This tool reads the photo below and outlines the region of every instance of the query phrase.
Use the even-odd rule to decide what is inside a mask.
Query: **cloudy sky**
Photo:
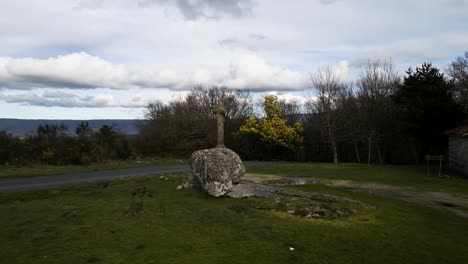
[[[257,98],[267,93],[274,93],[285,99],[301,99],[310,94],[305,91],[310,85],[308,74],[329,65],[344,78],[351,80],[359,74],[359,67],[370,59],[391,59],[401,74],[409,67],[428,61],[443,69],[448,63],[468,50],[468,0],[292,0],[288,1],[280,0],[16,0],[0,2],[0,118],[83,119],[110,118],[142,118],[145,104],[153,100],[170,101],[184,96],[189,89],[197,85],[223,85],[231,88],[252,90]]]

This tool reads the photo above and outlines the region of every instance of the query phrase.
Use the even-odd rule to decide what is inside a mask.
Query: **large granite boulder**
[[[240,179],[245,173],[245,168],[239,156],[233,151],[227,148],[213,148],[196,151],[192,154],[189,160],[192,178],[189,180],[188,186],[197,188],[207,192],[211,195],[216,197],[224,195],[230,192],[235,184],[239,183]]]

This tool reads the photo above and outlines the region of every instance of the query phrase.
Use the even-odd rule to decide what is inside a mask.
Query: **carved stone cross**
[[[225,147],[224,142],[224,119],[225,111],[224,106],[222,102],[221,102],[213,109],[213,113],[216,115],[217,121],[217,148],[223,148]]]

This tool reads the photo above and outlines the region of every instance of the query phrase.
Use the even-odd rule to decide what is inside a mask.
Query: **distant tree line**
[[[225,145],[235,151],[245,159],[254,159],[258,160],[271,159],[290,159],[297,156],[296,152],[302,149],[302,136],[297,133],[301,129],[289,126],[284,122],[285,111],[292,110],[294,105],[283,101],[279,101],[274,97],[266,97],[266,100],[258,104],[254,102],[250,94],[246,91],[232,90],[222,87],[213,87],[209,88],[195,87],[186,97],[165,104],[158,100],[149,104],[146,110],[146,121],[142,122],[139,128],[139,137],[137,149],[141,150],[143,155],[172,155],[188,157],[195,150],[216,146],[216,125],[215,116],[212,111],[221,101],[224,105],[225,111]],[[262,109],[263,119],[257,113],[256,108]],[[299,104],[297,108],[297,120],[300,116]]]
[[[132,154],[132,150],[127,138],[122,134],[113,126],[104,125],[97,131],[93,131],[87,122],[81,122],[75,129],[74,133],[69,133],[68,128],[62,124],[49,124],[39,125],[35,134],[27,136],[22,139],[13,136],[4,131],[0,131],[0,164],[11,164],[20,165],[32,163],[43,163],[53,165],[66,165],[70,164],[83,165],[94,163],[102,163],[112,159],[128,159]]]
[[[240,150],[246,148],[253,148],[253,146],[246,146],[245,143],[240,142],[236,133],[245,120],[254,114],[254,110],[249,93],[244,91],[234,91],[224,88],[213,87],[208,89],[201,87],[195,87],[186,97],[168,103],[164,103],[160,101],[155,101],[147,106],[145,117],[146,121],[142,122],[139,127],[139,138],[137,147],[143,155],[156,155],[163,156],[168,155],[187,156],[194,151],[199,149],[208,148],[216,145],[216,125],[215,116],[211,111],[222,101],[225,109],[225,142],[229,147],[236,145],[235,149]]]
[[[327,146],[306,146],[306,159],[328,160],[332,156],[335,163],[339,160],[373,163],[419,163],[425,154],[446,154],[447,137],[442,133],[446,130],[462,124],[468,116],[464,102],[468,94],[457,93],[458,81],[447,77],[436,68],[429,63],[424,63],[415,69],[409,68],[402,79],[394,70],[390,61],[375,61],[364,65],[358,79],[352,84],[342,82],[338,76],[332,74],[330,70],[322,70],[312,75],[312,86],[318,96],[308,103],[309,112],[307,126],[306,141],[313,144],[313,138],[319,137],[325,139],[319,143]]]
[[[360,74],[354,82],[346,82],[329,67],[311,74],[311,96],[304,105],[291,101],[282,101],[269,95],[261,102],[255,102],[249,93],[220,87],[203,88],[199,87],[193,88],[187,97],[168,103],[156,101],[148,105],[146,112],[146,120],[141,124],[138,148],[145,155],[188,155],[195,150],[215,146],[216,130],[214,115],[211,110],[220,102],[224,102],[226,111],[226,145],[236,151],[243,159],[258,160],[283,159],[288,160],[375,163],[420,163],[425,154],[447,154],[447,138],[443,132],[466,122],[468,117],[468,53],[463,57],[459,57],[447,67],[446,75],[430,63],[424,63],[414,69],[409,67],[404,76],[397,74],[390,60],[370,61],[362,66]]]

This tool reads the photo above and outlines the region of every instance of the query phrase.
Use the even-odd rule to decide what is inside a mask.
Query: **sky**
[[[235,89],[249,89],[255,98],[274,93],[281,99],[303,101],[310,96],[310,74],[330,66],[344,80],[352,81],[359,75],[361,66],[370,60],[392,60],[397,71],[402,75],[408,67],[415,67],[424,62],[431,62],[442,70],[453,60],[468,50],[468,0],[288,0],[20,0],[11,1],[0,0],[0,118],[57,119],[143,119],[146,104],[155,100],[166,102],[182,98],[195,86],[224,86]]]

